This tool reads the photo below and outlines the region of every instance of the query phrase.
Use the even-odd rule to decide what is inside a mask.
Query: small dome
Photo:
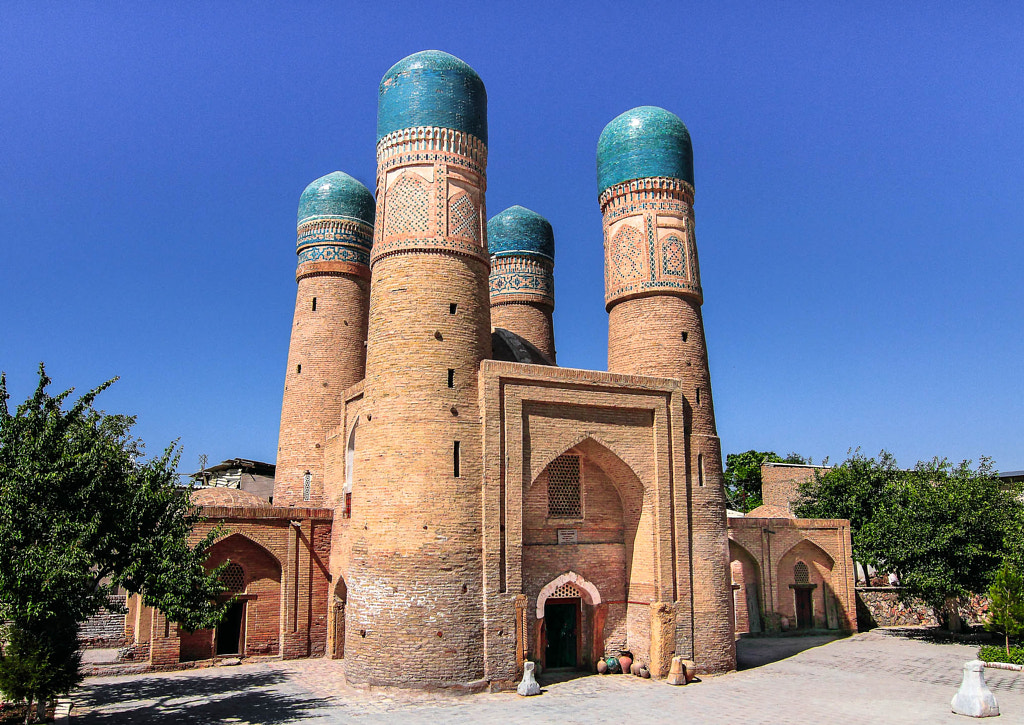
[[[398,62],[384,75],[379,87],[377,141],[390,133],[401,129],[424,126],[433,126],[457,130],[470,134],[487,144],[486,92],[480,76],[465,62],[445,52],[434,50],[427,50],[413,54]]]
[[[554,261],[554,242],[551,224],[542,216],[521,206],[515,205],[490,218],[487,227],[489,252],[491,256],[534,255]]]
[[[190,494],[190,502],[196,506],[252,507],[266,507],[270,505],[267,501],[251,492],[233,488],[221,487],[205,487],[192,490]]]
[[[597,174],[599,194],[613,185],[634,179],[653,177],[665,177],[681,179],[694,185],[692,144],[687,128],[675,114],[656,106],[642,106],[630,110],[613,119],[600,134],[597,150]]]
[[[298,210],[298,223],[317,217],[345,217],[373,225],[375,212],[375,200],[373,194],[360,182],[342,171],[336,171],[320,178],[308,185],[301,195]]]

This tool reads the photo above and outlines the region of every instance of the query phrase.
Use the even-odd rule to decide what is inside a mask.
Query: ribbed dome
[[[258,507],[264,507],[271,506],[268,502],[253,493],[234,488],[220,487],[207,487],[193,490],[190,494],[190,502],[196,506]]]
[[[478,74],[465,62],[445,52],[434,50],[427,50],[413,54],[398,62],[384,75],[379,87],[377,134],[378,141],[393,131],[420,126],[433,126],[463,131],[487,143],[486,92],[483,83]]]
[[[675,114],[656,106],[642,106],[630,110],[613,119],[600,134],[597,150],[597,174],[599,194],[614,185],[628,180],[652,177],[667,177],[681,179],[693,184],[693,154],[690,136],[686,126]]]
[[[535,255],[554,261],[554,243],[552,227],[544,217],[519,205],[515,205],[492,217],[488,223],[488,247],[490,256]]]
[[[344,172],[335,171],[309,184],[301,195],[298,210],[298,223],[316,217],[344,217],[361,221],[372,226],[374,222],[375,208],[375,201],[372,193],[360,182]]]

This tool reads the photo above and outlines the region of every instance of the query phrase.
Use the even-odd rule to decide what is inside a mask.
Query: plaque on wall
[[[559,545],[572,544],[578,544],[577,529],[557,529],[557,542]]]

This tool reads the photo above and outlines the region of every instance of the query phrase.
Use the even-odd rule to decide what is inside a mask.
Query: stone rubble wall
[[[861,632],[874,627],[895,626],[938,626],[938,622],[931,607],[918,600],[904,602],[899,599],[900,587],[879,586],[881,587],[856,587],[858,627]],[[975,595],[960,605],[960,613],[965,624],[973,626],[983,624],[987,617],[989,603],[985,596]]]

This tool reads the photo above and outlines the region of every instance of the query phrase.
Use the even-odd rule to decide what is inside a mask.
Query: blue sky
[[[635,105],[660,105],[680,115],[692,134],[695,154],[697,236],[717,422],[725,453],[755,448],[842,460],[849,448],[888,449],[905,465],[939,454],[956,460],[989,455],[1002,470],[1024,469],[1023,325],[1024,305],[1024,5],[1006,3],[857,4],[783,3],[493,3],[241,3],[5,3],[0,10],[0,363],[16,401],[30,393],[38,361],[45,361],[57,387],[85,389],[117,374],[122,379],[100,399],[107,410],[138,414],[137,432],[154,452],[178,437],[184,446],[183,469],[235,456],[274,461],[295,284],[295,212],[304,185],[327,172],[342,169],[373,187],[377,83],[392,63],[415,51],[437,47],[465,59],[483,77],[489,97],[489,213],[520,203],[548,217],[556,231],[556,341],[561,365],[605,369],[608,319],[603,307],[602,239],[594,169],[596,139],[606,122]]]

